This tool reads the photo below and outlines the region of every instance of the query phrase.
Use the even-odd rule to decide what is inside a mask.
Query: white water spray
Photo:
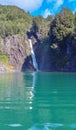
[[[35,55],[33,48],[32,42],[30,38],[29,40],[30,47],[31,53],[31,55],[33,63],[34,68],[38,71],[38,66]]]

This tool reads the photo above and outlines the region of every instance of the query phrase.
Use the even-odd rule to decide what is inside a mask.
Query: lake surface
[[[75,130],[76,128],[76,73],[44,73],[38,72],[40,73],[14,73],[4,74],[0,74],[0,130]]]

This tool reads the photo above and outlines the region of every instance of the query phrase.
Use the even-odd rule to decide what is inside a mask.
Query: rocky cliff
[[[1,45],[0,52],[0,58],[2,55],[3,60],[4,58],[3,56],[7,57],[6,58],[6,59],[4,62],[1,58],[0,61],[0,72],[4,72],[15,71],[19,72],[20,71],[33,71],[36,69],[33,66],[31,54],[30,50],[29,41],[27,35],[22,36],[18,35],[11,36],[5,37],[3,40],[1,37],[0,42],[0,47]],[[31,38],[33,46],[37,61],[39,70],[44,71],[50,71],[50,53],[49,46],[48,46],[46,50],[46,44],[45,49],[42,41],[42,39],[38,39],[41,41],[37,42],[39,41],[33,36]]]
[[[62,8],[62,11],[57,14],[57,15],[53,17],[49,16],[49,17],[45,19],[40,16],[36,17],[34,17],[20,9],[16,7],[4,6],[0,6],[0,72],[17,71],[34,71],[35,69],[33,66],[32,60],[29,43],[29,37],[32,41],[32,42],[38,65],[39,70],[44,71],[75,71],[76,73],[76,14],[73,14],[70,9]]]
[[[22,65],[23,65],[25,60],[30,54],[30,50],[28,41],[27,36],[23,35],[25,36],[11,36],[13,37],[10,36],[0,40],[0,45],[2,46],[1,51],[1,53],[4,53],[0,55],[6,55],[7,57],[7,64],[2,61],[0,61],[0,63],[5,65],[8,69],[12,70],[21,71],[22,67]]]

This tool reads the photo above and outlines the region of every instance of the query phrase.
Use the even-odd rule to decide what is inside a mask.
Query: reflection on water
[[[16,128],[18,130],[71,130],[76,129],[76,80],[76,75],[75,73],[71,73],[69,76],[69,73],[44,73],[38,72],[40,73],[19,73],[1,74],[0,77],[0,130],[11,130]]]

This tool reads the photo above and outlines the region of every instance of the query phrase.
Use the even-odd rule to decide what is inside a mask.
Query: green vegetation
[[[49,35],[51,46],[50,45],[51,49],[51,60],[54,67],[58,69],[60,68],[62,69],[69,64],[69,65],[71,64],[71,60],[74,55],[72,55],[73,50],[73,46],[75,50],[75,47],[76,41],[74,41],[75,37],[75,28],[74,24],[76,23],[75,20],[75,15],[73,15],[73,14],[69,9],[63,8],[61,12],[57,14],[52,22],[50,29]],[[76,55],[76,50],[75,53]],[[73,32],[74,30],[74,34]]]
[[[37,24],[41,30],[41,27],[43,31],[43,29],[47,24],[46,20],[41,17],[42,16],[34,17],[30,15],[31,14],[25,12],[21,9],[17,7],[13,6],[4,6],[0,5],[0,36],[4,38],[5,37],[9,36],[10,35],[15,35],[19,34],[23,35],[28,31],[26,30],[30,29],[33,23],[33,21],[37,22]],[[50,22],[48,19],[49,23],[50,25]]]
[[[0,6],[0,36],[5,37],[9,35],[24,34],[26,34],[24,33],[28,30],[26,29],[29,29],[32,23],[32,15],[31,17],[29,13],[25,13],[23,10],[13,6]]]

